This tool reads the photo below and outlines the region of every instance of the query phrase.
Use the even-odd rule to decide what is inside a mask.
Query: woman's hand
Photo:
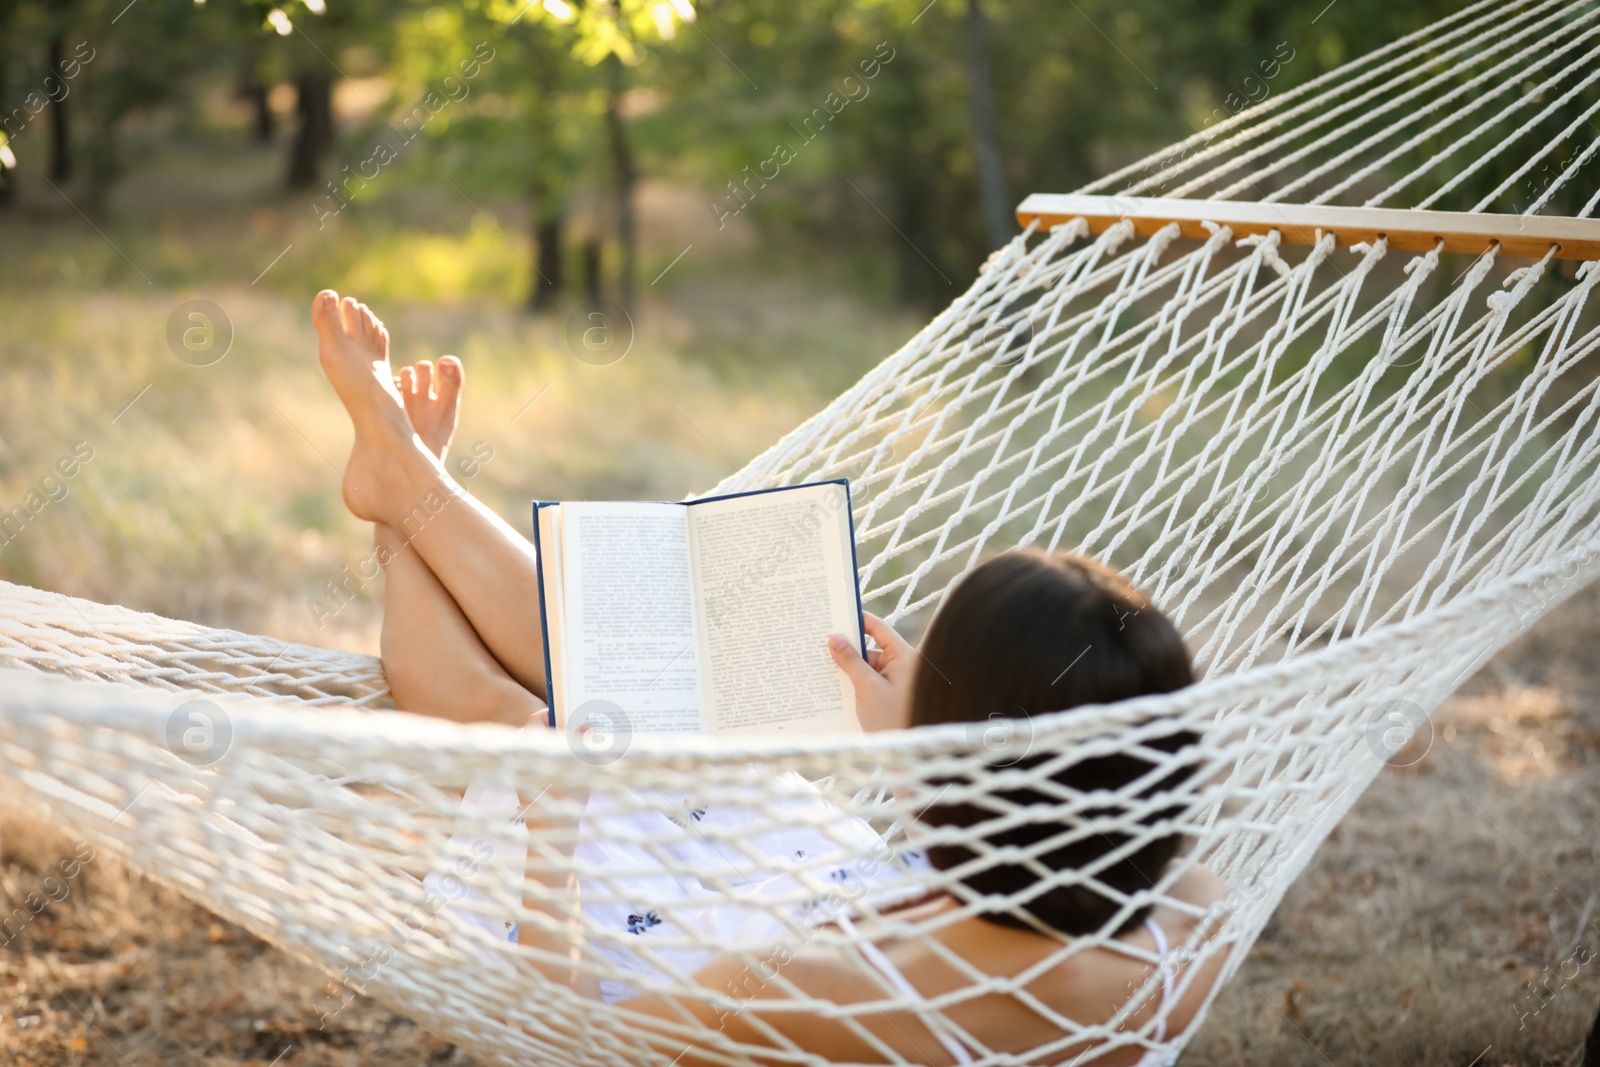
[[[863,617],[866,632],[881,648],[869,652],[865,661],[857,652],[853,641],[841,634],[829,638],[829,653],[854,687],[858,720],[866,732],[905,728],[909,723],[909,700],[917,653],[887,622],[867,612]]]

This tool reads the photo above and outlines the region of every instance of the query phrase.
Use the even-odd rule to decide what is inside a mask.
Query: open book
[[[622,710],[629,732],[829,732],[859,730],[852,688],[827,653],[828,635],[842,632],[864,648],[848,484],[842,480],[676,503],[535,503],[534,522],[552,725],[565,730],[573,714],[602,701]]]

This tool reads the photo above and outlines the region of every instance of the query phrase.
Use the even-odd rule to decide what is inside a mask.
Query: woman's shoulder
[[[1196,907],[1208,909],[1224,900],[1229,889],[1223,878],[1204,864],[1190,863],[1174,882],[1167,894],[1168,899],[1191,908]]]
[[[827,926],[831,933],[802,942],[779,958],[786,985],[808,997],[840,1004],[892,996],[893,978],[884,973],[880,982],[862,982],[862,969],[883,971],[885,963],[922,997],[939,997],[969,985],[973,971],[999,978],[1027,975],[1027,995],[1048,1005],[1054,1011],[1088,1025],[1107,1019],[1107,1003],[1148,976],[1150,955],[1161,950],[1147,924],[1136,924],[1119,938],[1076,938],[999,925],[972,913],[954,898],[940,895],[905,904],[859,919],[860,926]],[[1052,1039],[1056,1032],[1015,995],[993,992],[952,1005],[946,1012],[954,1022],[996,1047],[1029,1048]],[[1213,905],[1225,898],[1227,884],[1210,869],[1195,863],[1177,877],[1152,915],[1172,950],[1188,941]],[[1175,964],[1180,970],[1199,965],[1201,970],[1166,1011],[1174,1032],[1187,1028],[1219,973],[1220,953],[1203,953],[1203,961]],[[756,981],[747,996],[763,998],[782,995],[767,981]],[[1126,1022],[1134,1028],[1144,1025],[1159,1006],[1151,1002]],[[731,967],[715,977],[717,985],[745,978]],[[860,941],[872,941],[873,948],[864,953]]]

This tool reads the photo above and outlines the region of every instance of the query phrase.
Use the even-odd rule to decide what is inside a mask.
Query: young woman
[[[545,722],[542,646],[532,546],[451,480],[442,462],[455,422],[464,373],[452,356],[392,373],[386,329],[364,305],[324,290],[313,303],[322,367],[351,415],[357,435],[342,487],[351,512],[375,524],[377,555],[387,574],[381,657],[398,707],[412,712],[520,726]],[[1079,557],[1013,551],[976,568],[951,591],[917,651],[879,618],[866,616],[867,631],[880,647],[863,660],[841,636],[830,641],[831,655],[853,684],[863,728],[876,730],[1030,715],[1179,689],[1194,680],[1190,660],[1175,627],[1114,571]],[[920,936],[858,943],[856,949],[804,947],[781,967],[784,982],[750,982],[743,958],[707,958],[692,979],[711,991],[741,986],[752,998],[737,1013],[718,1013],[704,1000],[632,995],[620,1003],[640,1016],[681,1022],[685,1010],[745,1045],[772,1047],[774,1030],[806,1052],[837,1062],[886,1062],[883,1053],[835,1017],[769,1010],[791,983],[811,1002],[860,1003],[897,991],[935,997],[970,984],[957,960],[986,975],[1008,977],[1030,972],[1073,938],[1101,930],[1118,914],[1116,903],[1079,885],[1026,894],[1040,879],[1032,867],[992,862],[961,879],[972,893],[1028,902],[988,913],[950,918],[961,904],[945,893],[894,904],[895,919],[925,927]],[[940,1018],[900,1009],[858,1019],[877,1041],[908,1062],[958,1065],[976,1057],[957,1029],[979,1047],[1020,1054],[1062,1038],[1064,1032],[1028,1002],[1086,1026],[1109,1021],[1151,976],[1151,966],[1131,954],[1105,946],[1076,953],[1028,981],[1025,996],[993,993],[955,1003]],[[1169,947],[1186,943],[1226,891],[1219,878],[1201,866],[1189,866],[1159,902],[1127,917],[1114,937],[1145,956],[1163,958],[1160,994],[1121,1024],[1134,1032],[1162,1013],[1161,1032],[1174,1037],[1189,1026],[1220,972],[1222,953],[1169,957]],[[1182,841],[1168,835],[1100,871],[1098,881],[1125,893],[1151,888],[1174,860]],[[1151,764],[1132,755],[1081,760],[1054,777],[1072,789],[1117,788],[1148,772]],[[519,939],[550,957],[580,960],[588,949],[564,921],[523,924]],[[1083,867],[1126,843],[1105,838],[1048,851],[1040,860],[1057,871]],[[1165,1063],[1130,1046],[1101,1053],[1079,1042],[1051,1057],[1058,1063],[1080,1056],[1102,1067]],[[1037,844],[1061,832],[1060,824],[1044,821],[983,835],[992,846]],[[943,804],[922,812],[923,824],[977,826],[994,815],[969,805]],[[584,968],[540,968],[588,995],[613,1000]],[[972,861],[973,851],[949,846],[932,849],[927,860],[943,871]],[[1179,752],[1196,739],[1177,730],[1151,746]],[[1005,797],[1019,806],[1046,802],[1036,791],[1016,790]],[[1189,775],[1185,769],[1150,787],[1147,796],[1173,788]],[[685,1050],[679,1063],[699,1063],[695,1050]],[[823,920],[848,927],[848,914]]]

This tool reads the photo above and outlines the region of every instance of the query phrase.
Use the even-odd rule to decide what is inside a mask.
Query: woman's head
[[[952,589],[925,636],[911,696],[910,723],[914,726],[985,720],[998,716],[1017,718],[1177,690],[1194,681],[1192,661],[1174,625],[1117,572],[1082,556],[1023,550],[1001,554],[972,571]],[[1058,886],[1019,905],[1037,920],[1068,934],[1100,930],[1120,904],[1086,886]],[[973,803],[930,806],[922,820],[930,825],[975,827],[991,846],[1029,846],[1061,835],[1068,827],[1056,817],[982,835],[981,825],[999,816],[996,810]],[[1181,845],[1174,834],[1144,844],[1097,874],[1096,881],[1126,894],[1153,885]],[[1051,775],[1058,784],[1077,790],[1118,789],[1148,773],[1153,764],[1130,754],[1078,760]],[[1051,870],[1078,869],[1128,844],[1126,834],[1096,834],[1044,853],[1039,860]],[[1038,874],[1020,865],[994,864],[962,878],[976,892],[1008,896],[1036,885]],[[979,853],[961,846],[937,846],[929,850],[935,866],[946,869],[969,862]],[[1060,798],[1027,788],[996,793],[996,799],[1020,806],[1060,804]],[[1189,731],[1176,731],[1145,743],[1150,748],[1173,752],[1197,740]],[[1192,772],[1183,767],[1151,786],[1144,796],[1173,788]],[[988,917],[1012,925],[1028,925],[1020,915],[996,912]],[[1046,757],[1035,753],[1017,762],[1022,767],[1039,765]],[[1142,912],[1130,916],[1123,928],[1141,921]]]

